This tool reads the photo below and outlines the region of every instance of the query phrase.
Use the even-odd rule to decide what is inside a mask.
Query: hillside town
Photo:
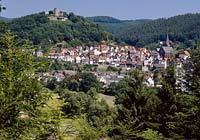
[[[84,65],[89,64],[98,67],[104,66],[105,67],[114,67],[119,69],[118,73],[106,72],[101,72],[97,71],[93,73],[98,77],[99,81],[104,83],[107,87],[110,83],[114,82],[118,82],[124,78],[127,74],[127,70],[133,69],[137,69],[142,71],[146,74],[145,81],[146,85],[153,87],[155,86],[159,86],[159,82],[155,83],[155,78],[154,73],[161,70],[166,69],[169,64],[170,60],[175,60],[177,76],[178,78],[177,83],[177,87],[180,88],[182,87],[183,76],[182,67],[189,64],[190,53],[187,49],[182,53],[178,53],[173,47],[172,42],[169,41],[169,38],[167,34],[167,38],[165,42],[160,42],[160,47],[155,50],[149,50],[145,48],[136,48],[133,46],[122,46],[111,44],[113,45],[107,45],[103,44],[95,46],[78,46],[74,48],[64,48],[59,44],[53,49],[48,53],[47,58],[64,62],[69,62],[73,64]],[[52,71],[52,73],[47,75],[55,76],[58,81],[62,81],[64,78],[63,71]],[[77,73],[75,72],[65,70],[64,73],[72,75]],[[38,56],[42,56],[42,52],[38,51],[35,55]]]

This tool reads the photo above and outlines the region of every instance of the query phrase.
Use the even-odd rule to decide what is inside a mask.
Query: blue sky
[[[69,12],[73,12],[78,15],[85,16],[110,16],[121,19],[155,19],[165,17],[169,17],[182,14],[189,13],[200,13],[200,0],[2,0],[2,5],[6,6],[8,10],[1,12],[1,16],[9,17],[10,18],[23,16],[34,13],[50,10],[56,7],[64,11]]]

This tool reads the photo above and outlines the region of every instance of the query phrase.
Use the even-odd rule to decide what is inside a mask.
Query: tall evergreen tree
[[[125,82],[120,82],[124,85],[120,85],[121,89],[118,91],[118,95],[116,97],[116,103],[118,112],[118,116],[116,120],[117,125],[114,130],[113,130],[111,135],[114,135],[114,139],[136,139],[141,136],[137,135],[148,128],[152,128],[156,127],[157,124],[153,122],[152,117],[153,113],[152,110],[154,110],[157,105],[159,101],[158,99],[153,92],[149,91],[148,93],[147,88],[144,84],[144,78],[143,74],[138,71],[133,71],[135,72],[130,73],[129,77],[125,79]]]
[[[188,82],[187,85],[189,89],[192,93],[194,95],[199,98],[200,98],[200,58],[199,60],[200,56],[200,41],[198,41],[197,44],[197,46],[193,56],[192,57],[191,65],[191,69],[188,69],[187,72],[187,78]]]
[[[179,114],[179,119],[181,122],[179,126],[179,127],[183,129],[182,132],[182,134],[185,138],[190,139],[198,139],[200,136],[199,132],[200,130],[200,58],[200,41],[197,41],[197,46],[195,51],[193,55],[192,56],[189,67],[189,69],[187,65],[186,74],[186,83],[188,90],[189,95],[186,95],[182,98],[181,99],[184,110],[183,109],[184,114]]]
[[[21,139],[25,135],[33,132],[30,132],[31,128],[39,126],[40,124],[34,120],[38,113],[38,108],[44,104],[46,97],[42,89],[42,87],[35,72],[35,65],[30,54],[27,50],[15,47],[14,37],[11,33],[7,32],[8,33],[2,35],[0,39],[0,98],[0,139]]]
[[[174,116],[177,110],[176,87],[176,77],[175,68],[173,64],[170,64],[167,68],[163,75],[162,84],[162,88],[159,89],[158,96],[161,101],[157,109],[158,113],[157,119],[158,123],[160,123],[161,124],[160,129],[159,127],[161,133],[163,133],[166,137],[170,137],[169,136],[170,123],[172,123],[175,121]]]

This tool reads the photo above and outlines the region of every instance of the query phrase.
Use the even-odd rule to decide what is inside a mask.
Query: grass
[[[113,96],[106,95],[102,94],[98,94],[100,99],[104,99],[109,106],[110,107],[114,107],[115,106],[115,102],[114,104],[115,100],[115,97]]]
[[[98,72],[106,72],[107,68],[107,66],[105,65],[99,65],[97,69]]]
[[[71,118],[67,118],[66,116],[62,114],[61,107],[63,106],[64,102],[61,100],[57,98],[56,94],[53,94],[51,98],[49,98],[49,99],[44,107],[41,108],[41,109],[45,116],[48,116],[48,118],[43,117],[43,119],[48,119],[52,120],[49,122],[54,122],[58,123],[59,132],[59,136],[63,136],[61,137],[65,140],[86,139],[92,138],[98,136],[98,131],[94,128],[89,125],[85,117],[85,114],[83,114],[83,115]],[[102,94],[98,94],[99,96],[99,100],[103,99],[107,102],[110,107],[114,107],[115,106],[114,103],[115,97]]]

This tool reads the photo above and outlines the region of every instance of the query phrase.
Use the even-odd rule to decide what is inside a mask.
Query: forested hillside
[[[98,24],[111,33],[116,34],[117,34],[123,30],[124,28],[128,28],[130,26],[134,26],[148,21],[150,21],[146,19],[140,20],[120,20],[112,17],[104,16],[98,16],[94,17],[88,17],[89,20],[97,24]]]
[[[86,19],[80,16],[77,16],[72,13],[66,14],[66,15],[68,19],[67,21],[50,21],[47,16],[43,13],[38,13],[40,14],[35,14],[15,19],[8,23],[8,26],[11,30],[13,32],[21,39],[27,39],[33,42],[34,45],[39,45],[46,46],[46,45],[58,43],[63,41],[63,40],[67,42],[66,46],[73,46],[90,43],[95,43],[100,42],[109,38],[110,38],[110,34],[102,29],[102,28]]]
[[[110,17],[104,16],[84,18],[80,16],[77,16],[72,13],[67,14],[68,20],[63,22],[57,21],[49,21],[48,17],[43,13],[36,14],[27,16],[21,18],[15,19],[8,23],[8,27],[21,39],[28,39],[33,42],[34,45],[47,46],[51,44],[55,44],[64,41],[68,42],[64,45],[69,46],[75,46],[83,44],[93,43],[98,43],[104,40],[113,39],[113,36],[109,33],[112,33],[116,38],[117,42],[124,42],[128,44],[133,45],[140,47],[156,42],[165,40],[167,31],[169,34],[170,39],[174,42],[178,41],[179,42],[184,43],[184,47],[194,47],[196,39],[198,39],[200,35],[200,14],[189,14],[177,16],[166,19],[165,18],[154,20],[121,20]],[[108,32],[104,31],[107,30]]]
[[[200,34],[200,14],[187,14],[185,15],[181,15],[169,18],[168,19],[164,18],[153,20],[121,20],[110,17],[106,17],[102,16],[98,17],[93,17],[87,18],[90,20],[97,24],[98,24],[108,31],[114,34],[118,42],[124,42],[131,45],[135,45],[138,47],[143,47],[146,45],[160,41],[162,41],[166,40],[166,35],[168,31],[170,39],[174,42],[178,41],[179,42],[183,43],[184,47],[194,47],[195,43],[194,42],[199,38]]]
[[[169,32],[169,34],[170,40],[175,41],[183,42],[185,44],[189,47],[191,46],[192,41],[190,40],[195,40],[199,38],[200,36],[200,14],[188,14],[184,15],[181,15],[173,17],[166,19],[164,18],[150,21],[139,24],[136,26],[130,26],[120,31],[120,33],[116,34],[117,38],[129,44],[134,45],[141,47],[147,44],[151,43],[156,42],[159,40],[165,40],[167,31]]]

